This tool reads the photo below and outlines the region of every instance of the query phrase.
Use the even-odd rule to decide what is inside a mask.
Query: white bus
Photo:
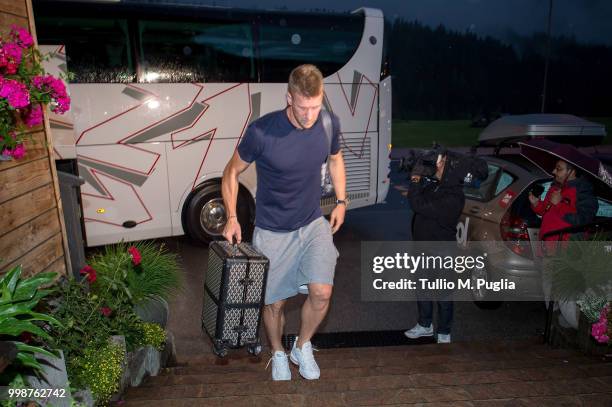
[[[219,238],[226,219],[219,186],[223,170],[250,122],[265,114],[285,107],[286,82],[290,71],[301,63],[313,63],[321,69],[325,78],[325,108],[335,113],[341,120],[341,145],[347,170],[347,192],[353,209],[385,201],[389,186],[389,152],[391,137],[391,78],[382,70],[384,19],[380,10],[364,8],[345,14],[251,11],[213,7],[115,2],[33,1],[38,42],[59,50],[53,61],[74,75],[70,87],[73,123],[52,119],[52,130],[62,130],[64,134],[55,146],[59,165],[74,167],[87,182],[80,188],[87,246],[186,234],[203,242]],[[238,214],[247,238],[254,222],[256,188],[255,167],[241,175]],[[73,146],[66,145],[65,132],[74,126]],[[321,201],[323,209],[329,213],[334,198]]]

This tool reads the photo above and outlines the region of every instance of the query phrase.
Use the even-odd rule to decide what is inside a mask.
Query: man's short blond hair
[[[288,87],[288,91],[293,95],[296,93],[306,97],[313,97],[321,95],[323,91],[323,77],[321,71],[315,66],[311,64],[303,64],[293,69],[289,76]]]

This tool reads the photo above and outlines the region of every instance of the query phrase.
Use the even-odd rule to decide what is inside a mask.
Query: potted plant
[[[167,320],[168,308],[167,301],[176,291],[180,286],[180,270],[178,260],[176,255],[168,251],[164,245],[158,245],[150,241],[145,241],[132,244],[122,243],[106,246],[102,252],[92,257],[88,263],[97,271],[98,280],[93,288],[94,292],[112,291],[117,298],[123,298],[132,304],[137,315],[145,321],[158,323],[165,328]]]
[[[552,261],[550,273],[554,297],[559,300],[559,310],[567,321],[573,322],[572,327],[578,330],[576,339],[577,345],[588,353],[592,353],[597,348],[596,343],[605,344],[609,342],[608,328],[609,320],[607,316],[610,309],[609,301],[612,293],[612,278],[609,273],[609,266],[612,255],[610,247],[609,235],[597,232],[590,240],[571,240],[556,256]]]
[[[103,252],[91,257],[88,265],[81,270],[81,281],[72,278],[61,280],[57,297],[50,304],[54,316],[64,324],[53,332],[54,345],[65,350],[70,381],[76,387],[82,389],[89,388],[98,404],[106,404],[114,393],[120,392],[129,384],[137,386],[147,374],[157,374],[161,363],[160,349],[166,341],[165,330],[158,325],[144,322],[134,311],[135,301],[145,301],[155,295],[161,295],[167,298],[173,288],[178,286],[178,265],[175,256],[150,243],[140,243],[130,246],[123,244],[106,247]]]

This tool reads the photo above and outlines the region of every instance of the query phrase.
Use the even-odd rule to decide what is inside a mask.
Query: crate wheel
[[[221,358],[227,357],[228,351],[225,347],[219,346],[214,346],[213,349],[213,353],[217,356]]]
[[[262,352],[262,345],[260,344],[252,344],[254,345],[249,345],[247,348],[248,353],[252,355],[257,356]]]

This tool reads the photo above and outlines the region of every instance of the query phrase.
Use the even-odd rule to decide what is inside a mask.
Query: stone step
[[[334,359],[367,358],[377,357],[381,355],[388,355],[388,357],[424,357],[437,356],[442,357],[455,355],[473,357],[496,357],[500,355],[507,355],[511,357],[517,354],[529,353],[536,357],[540,356],[551,357],[563,357],[580,354],[576,350],[552,349],[537,343],[528,343],[506,347],[497,343],[482,343],[478,346],[468,343],[453,343],[444,345],[436,344],[425,344],[413,346],[351,348],[329,349],[319,349],[316,353],[318,358]],[[177,362],[180,366],[207,364],[230,364],[236,361],[247,361],[253,357],[244,350],[233,350],[224,358],[220,358],[211,353],[194,354],[177,358]],[[258,356],[266,358],[269,353],[265,350]]]
[[[273,382],[266,367],[268,356],[251,357],[244,352],[231,352],[227,358],[221,359],[211,354],[201,354],[178,360],[180,365],[162,370],[162,375],[147,378],[141,387],[128,389],[123,406],[226,406],[316,406],[402,405],[407,406],[548,406],[612,406],[612,363],[585,356],[576,351],[551,349],[532,340],[507,342],[435,344],[407,346],[337,349],[324,349],[314,354],[322,371],[321,380],[309,381],[301,378],[297,368],[291,364],[293,381]]]
[[[373,367],[404,368],[408,367],[415,371],[423,369],[428,372],[447,371],[452,365],[461,371],[478,369],[483,370],[491,370],[488,368],[537,367],[541,363],[548,363],[563,364],[567,360],[581,363],[597,362],[597,359],[580,355],[575,352],[550,352],[543,350],[539,352],[532,352],[500,354],[464,355],[458,354],[450,356],[439,355],[421,356],[397,354],[391,355],[384,353],[368,357],[352,358],[327,358],[319,353],[314,354],[321,369],[339,369]],[[232,360],[223,365],[218,362],[207,364],[180,366],[165,369],[163,374],[176,375],[187,375],[213,373],[255,372],[264,370],[267,360],[262,358],[246,358],[238,360]]]
[[[523,397],[516,399],[475,400],[465,401],[388,404],[389,406],[414,407],[506,407],[510,406],[549,407],[610,407],[612,403],[612,393],[598,393],[589,395],[563,396],[537,397]],[[335,398],[322,400],[315,395],[279,395],[270,397],[264,396],[199,399],[178,399],[165,401],[163,405],[167,407],[198,407],[202,406],[213,407],[218,406],[255,407],[318,406],[350,406],[344,400]],[[149,406],[148,401],[136,401],[122,404],[126,407],[140,407]]]
[[[417,372],[409,372],[405,373],[395,370],[393,375],[406,378],[407,383],[412,382],[424,387],[428,385],[455,385],[485,383],[495,383],[507,381],[534,381],[606,376],[612,376],[612,363],[598,364],[600,363],[578,364],[565,363],[549,366],[528,367],[500,370],[463,371],[461,375],[456,372],[435,373]],[[222,374],[214,373],[195,375],[162,375],[149,378],[142,384],[141,388],[207,384],[263,382],[270,379],[270,370],[261,370],[257,372],[233,372]],[[340,377],[340,375],[355,381],[363,381],[364,378],[388,375],[390,371],[382,366],[372,368],[358,368],[329,370],[323,372],[323,379],[328,380]],[[301,380],[297,368],[292,368],[292,374],[295,380]]]
[[[321,405],[329,406],[338,405],[392,405],[422,403],[447,403],[483,401],[528,398],[556,398],[567,396],[574,399],[580,395],[588,396],[603,395],[608,399],[612,391],[612,376],[597,377],[535,381],[525,381],[477,384],[468,384],[456,386],[420,387],[397,380],[394,387],[389,387],[388,382],[392,377],[371,378],[372,387],[363,389],[363,383],[348,380],[340,381],[319,380],[315,381],[296,380],[287,382],[266,382],[252,383],[185,386],[175,386],[171,388],[149,389],[138,394],[132,388],[128,393],[125,406],[150,405],[162,405],[166,406],[183,405],[228,405],[235,406],[246,405],[253,406],[265,403],[266,407],[277,405]]]
[[[522,352],[526,350],[537,351],[541,351],[547,349],[541,345],[541,338],[518,341],[470,342],[458,342],[450,345],[426,344],[422,344],[411,346],[372,347],[354,348],[321,349],[317,355],[340,359],[353,356],[365,357],[374,354],[386,353],[391,354],[402,353],[406,355],[417,355],[421,356],[434,355],[461,354],[472,354],[518,352]],[[214,362],[219,358],[212,353],[207,352],[200,354],[178,355],[177,360],[178,364],[182,365],[207,363]],[[241,360],[249,357],[245,349],[238,349],[236,350],[230,350],[227,360]],[[553,350],[548,351],[565,353],[572,351]]]

